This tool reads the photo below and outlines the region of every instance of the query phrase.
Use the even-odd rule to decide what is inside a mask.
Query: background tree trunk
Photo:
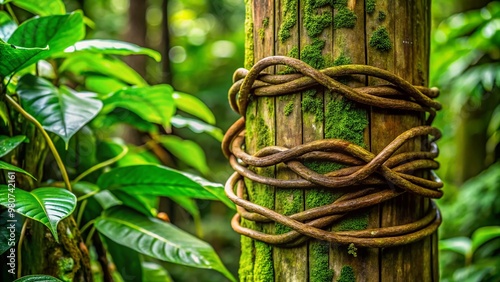
[[[298,58],[318,69],[334,65],[347,64],[367,64],[388,70],[416,85],[426,85],[428,81],[430,14],[430,0],[418,0],[336,1],[335,7],[315,1],[280,0],[247,0],[245,68],[249,68],[261,58],[274,55],[285,55]],[[315,140],[327,138],[341,138],[364,146],[374,153],[378,153],[399,134],[415,126],[422,125],[424,116],[420,114],[391,111],[363,106],[346,100],[335,94],[320,88],[282,97],[259,97],[250,102],[246,115],[246,150],[252,154],[266,146],[276,145],[290,147]],[[381,281],[438,281],[437,233],[430,237],[407,246],[381,249],[369,248],[358,248],[356,257],[348,253],[347,246],[340,246],[313,240],[302,246],[293,248],[278,248],[241,236],[242,252],[239,275],[241,281],[347,281]],[[421,218],[429,207],[429,200],[410,194],[405,195],[371,209],[351,215],[333,226],[331,230],[359,229],[390,226],[408,223]],[[247,187],[247,196],[251,201],[287,215],[299,212],[304,209],[330,203],[339,197],[339,193],[317,190],[294,190],[271,187],[245,180]],[[378,28],[385,28],[388,32],[391,49],[382,51],[370,46],[370,40]],[[274,168],[252,168],[259,174],[284,179],[297,177],[282,165]],[[258,224],[243,219],[242,225],[257,230],[279,234],[290,230],[278,224]],[[351,87],[380,84],[381,80],[359,77],[345,81]],[[424,150],[423,140],[417,139],[412,143],[406,145],[397,152]],[[340,167],[325,164],[308,164],[313,170],[326,172]],[[280,73],[288,69],[280,67],[267,69],[272,73]],[[364,130],[355,130],[356,124],[368,124]],[[348,120],[347,124],[342,125],[342,120]]]

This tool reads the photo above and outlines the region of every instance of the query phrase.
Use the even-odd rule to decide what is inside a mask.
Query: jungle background
[[[443,139],[439,142],[441,167],[437,172],[445,184],[445,196],[438,202],[445,218],[439,232],[441,240],[440,269],[442,281],[500,281],[500,130],[500,1],[434,0],[432,6],[431,76],[429,85],[439,87],[442,93],[438,99],[445,107],[438,115],[435,125],[443,131]],[[206,103],[215,115],[218,127],[225,131],[238,117],[229,107],[226,94],[231,84],[232,72],[243,65],[244,47],[244,4],[242,0],[78,0],[65,0],[67,12],[81,9],[95,25],[87,28],[87,38],[104,39],[120,39],[159,51],[163,57],[161,63],[142,55],[127,57],[126,61],[151,84],[166,83],[172,85],[176,90],[194,95]],[[230,271],[237,275],[239,251],[239,236],[229,227],[233,212],[221,203],[197,200],[200,210],[203,239],[212,245]],[[232,171],[222,154],[219,142],[207,134],[196,134],[186,129],[173,128],[174,133],[185,139],[195,140],[203,149],[206,159],[204,176],[211,181],[224,183]],[[170,264],[165,264],[174,281],[225,281],[224,276],[211,272]],[[180,207],[173,208],[167,201],[163,203],[172,223],[193,234],[198,234],[191,216]],[[191,167],[171,156],[174,167],[197,173]],[[132,140],[136,137],[126,128],[121,128],[121,135]],[[482,238],[485,243],[480,245],[474,242]]]

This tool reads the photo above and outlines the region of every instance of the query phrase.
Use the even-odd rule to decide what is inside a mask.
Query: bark
[[[426,85],[428,80],[430,15],[430,0],[348,1],[344,4],[336,4],[335,8],[328,5],[314,6],[318,1],[267,0],[247,0],[245,68],[249,68],[261,58],[274,55],[295,56],[317,68],[346,63],[366,64],[389,70],[416,85]],[[437,234],[430,238],[402,247],[380,249],[370,248],[358,248],[356,257],[348,253],[348,246],[332,245],[326,242],[313,241],[296,248],[278,248],[242,236],[242,253],[239,272],[241,281],[352,281],[348,278],[360,281],[438,281]],[[359,142],[374,153],[378,153],[399,134],[415,126],[422,125],[424,117],[420,114],[390,111],[368,107],[347,101],[337,95],[320,88],[312,92],[308,91],[277,98],[262,97],[256,98],[249,104],[246,115],[246,148],[249,153],[253,153],[266,146],[276,145],[289,147],[315,140],[327,138],[343,138],[342,132],[349,129],[339,127],[339,117],[349,119],[352,125],[367,120],[368,125],[359,137]],[[408,194],[364,212],[353,215],[330,228],[337,230],[348,223],[359,229],[404,224],[421,218],[429,207],[429,200]],[[285,214],[292,214],[311,207],[333,201],[338,194],[321,190],[300,190],[280,189],[259,184],[246,180],[247,196],[251,201]],[[385,28],[389,35],[391,49],[381,50],[370,46],[370,40],[378,28]],[[282,179],[289,179],[297,177],[282,165],[274,168],[254,169],[257,173]],[[271,224],[257,224],[243,220],[242,226],[273,233],[282,233],[289,230],[282,226]],[[351,87],[381,84],[380,80],[359,77],[345,81]],[[400,152],[424,149],[425,143],[419,139],[402,148]],[[329,24],[321,26],[320,17],[326,13],[333,13],[333,18]],[[268,72],[277,73],[288,70],[281,67],[267,69]],[[309,102],[313,105],[313,109],[306,107]],[[371,4],[375,4],[373,11],[369,8]],[[352,105],[351,111],[346,105]]]

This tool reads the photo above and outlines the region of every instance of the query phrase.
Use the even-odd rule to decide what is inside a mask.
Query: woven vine
[[[249,70],[238,68],[233,77],[234,83],[229,92],[229,101],[232,108],[242,116],[227,132],[222,143],[223,151],[235,171],[225,185],[226,194],[237,206],[237,214],[233,217],[232,226],[238,233],[269,244],[285,246],[295,246],[311,238],[342,244],[354,244],[361,247],[386,247],[407,244],[421,239],[433,233],[441,223],[441,215],[433,202],[423,218],[408,224],[355,231],[331,231],[326,229],[350,213],[382,203],[406,193],[411,193],[429,198],[441,198],[443,185],[433,171],[440,165],[434,160],[439,152],[434,142],[440,138],[440,131],[431,125],[437,110],[441,109],[441,105],[433,100],[440,92],[435,88],[416,87],[399,77],[387,71],[367,65],[346,65],[317,70],[299,60],[281,56],[263,58]],[[244,151],[246,108],[252,96],[281,96],[307,90],[320,86],[355,102],[378,108],[427,113],[426,125],[412,128],[402,133],[376,155],[359,146],[344,140],[336,139],[317,140],[291,148],[268,146],[251,155]],[[286,216],[245,199],[246,189],[243,179],[283,189],[341,189],[349,191],[332,203]],[[278,179],[257,174],[247,167],[270,167],[283,163],[299,177],[291,180]],[[261,223],[272,222],[283,224],[293,230],[283,234],[269,234],[244,227],[240,224],[241,218]],[[363,75],[385,80],[388,85],[352,88],[335,79],[351,75]],[[321,175],[307,167],[303,163],[310,160],[334,162],[347,167]],[[399,148],[414,138],[424,138],[429,146],[427,151],[396,153]],[[285,65],[293,68],[299,73],[282,75],[265,74],[262,70],[277,65]],[[428,171],[429,179],[413,175],[417,171]]]

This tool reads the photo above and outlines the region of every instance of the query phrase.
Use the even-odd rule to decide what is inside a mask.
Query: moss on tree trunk
[[[430,19],[430,0],[369,1],[279,0],[247,0],[245,68],[249,68],[259,59],[274,55],[286,55],[300,59],[318,69],[330,66],[353,63],[377,66],[395,73],[416,85],[425,85],[427,81]],[[251,154],[266,146],[276,145],[289,147],[324,138],[341,138],[365,147],[376,154],[402,132],[423,122],[423,115],[410,113],[397,113],[368,107],[352,102],[320,87],[302,92],[277,98],[269,97],[259,97],[250,102],[246,115],[246,148]],[[437,235],[404,247],[382,249],[358,248],[354,245],[340,246],[313,240],[302,246],[291,248],[274,247],[242,236],[242,252],[239,275],[242,281],[438,281],[437,258]],[[428,200],[411,195],[406,195],[400,198],[373,208],[353,214],[331,227],[331,231],[361,229],[405,223],[420,218],[429,205]],[[285,214],[292,214],[302,210],[330,203],[342,194],[322,189],[300,190],[280,189],[259,184],[246,180],[247,196],[251,201]],[[269,168],[253,168],[257,173],[282,179],[290,179],[297,177],[282,165]],[[289,231],[287,227],[276,224],[258,224],[243,220],[242,225],[255,229],[277,234]],[[355,78],[345,78],[342,82],[352,87],[381,84],[378,79]],[[305,164],[321,174],[341,168],[338,164],[312,162]],[[419,150],[423,147],[421,139],[405,147],[400,151]],[[283,67],[265,70],[272,73],[291,73],[294,69]]]

